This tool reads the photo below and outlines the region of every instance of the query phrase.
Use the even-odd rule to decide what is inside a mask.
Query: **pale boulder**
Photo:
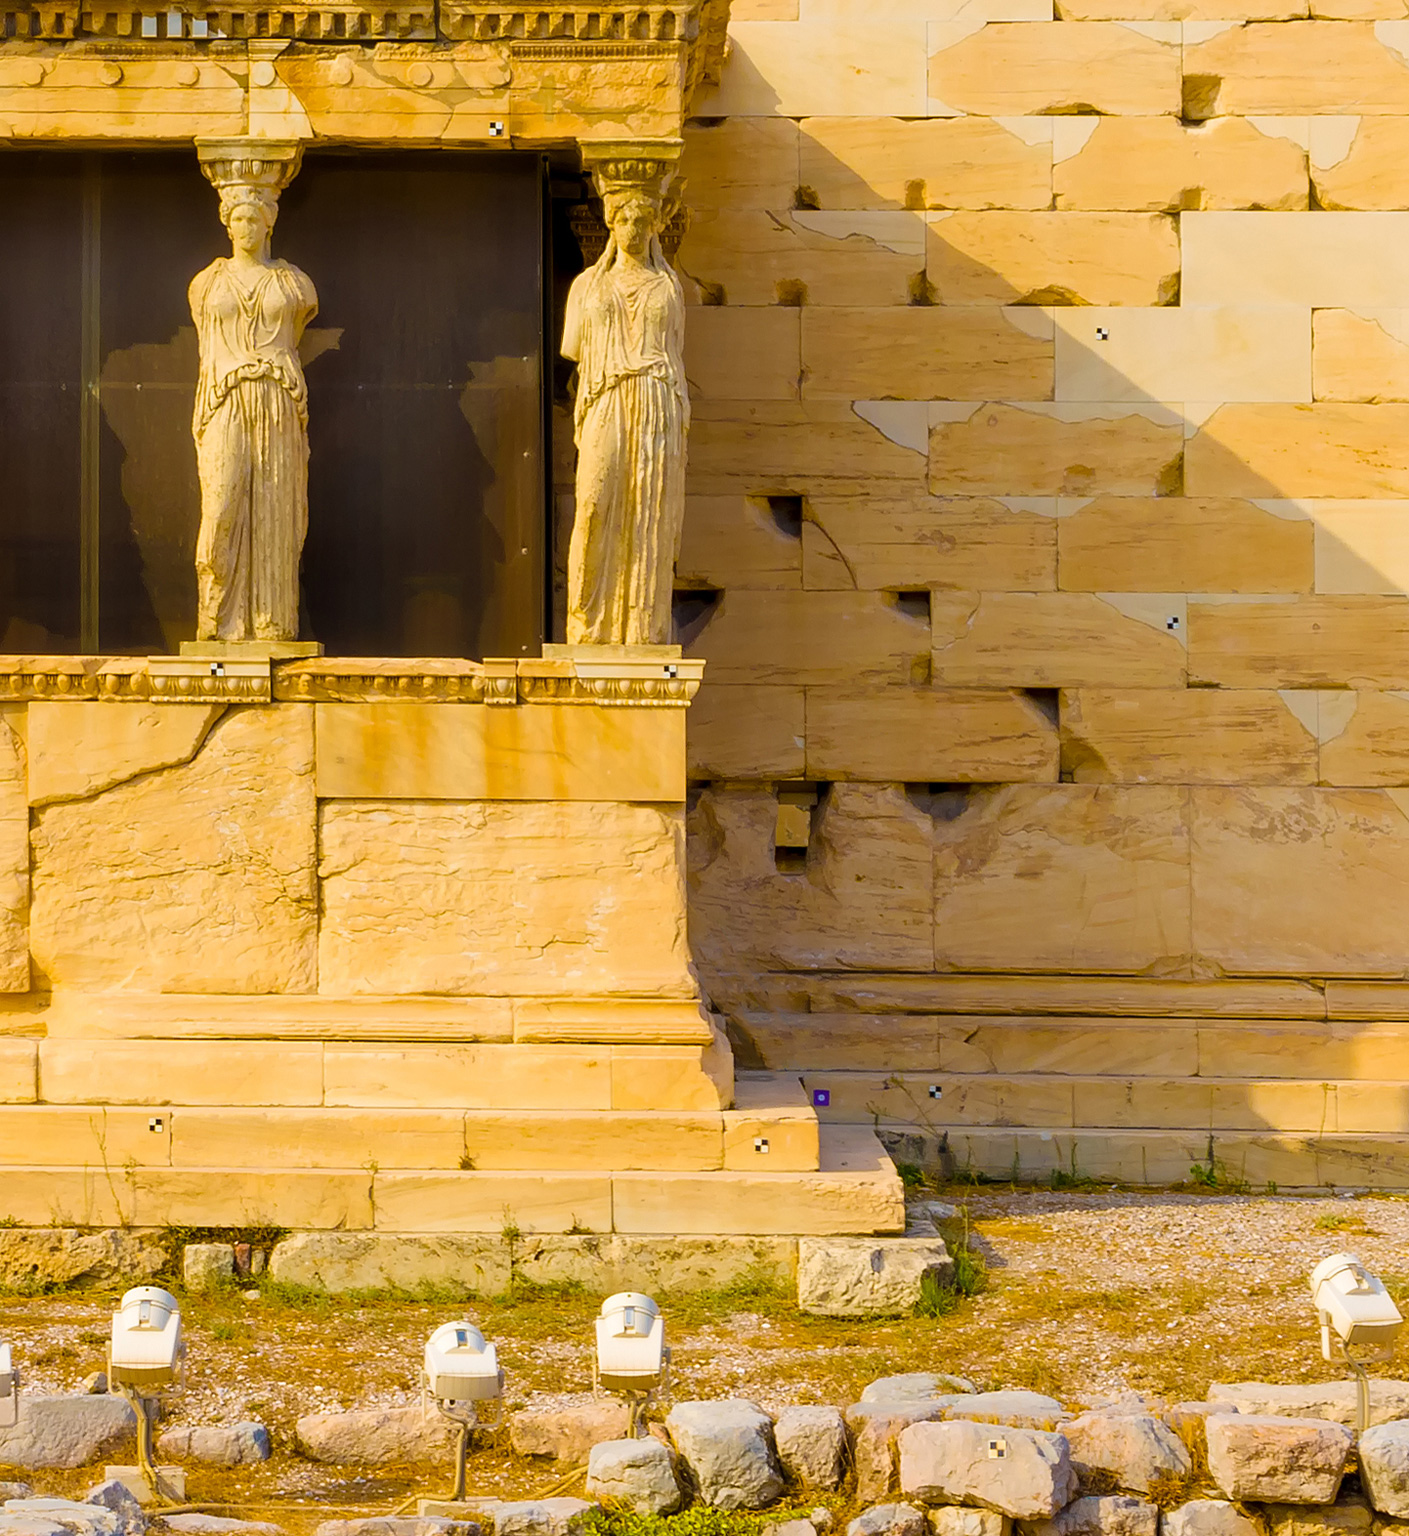
[[[860,1402],[889,1402],[928,1401],[957,1394],[976,1392],[973,1384],[963,1378],[942,1373],[917,1372],[879,1378],[866,1386],[861,1393]]]
[[[956,1506],[940,1506],[929,1511],[929,1524],[933,1536],[1009,1536],[1011,1522],[1007,1517],[993,1510]]]
[[[774,1437],[780,1465],[787,1479],[802,1489],[832,1491],[840,1486],[844,1470],[846,1445],[846,1427],[841,1413],[834,1408],[823,1406],[791,1406],[782,1410],[774,1425]]]
[[[1327,1421],[1266,1415],[1213,1416],[1206,1421],[1209,1469],[1217,1485],[1230,1499],[1283,1501],[1307,1504],[1330,1504],[1337,1494],[1353,1441],[1349,1430]]]
[[[73,1536],[135,1536],[145,1529],[145,1522],[130,1525],[123,1514],[100,1505],[64,1499],[42,1497],[7,1502],[0,1516],[0,1532],[27,1532],[42,1527],[59,1530]]]
[[[124,1398],[109,1396],[84,1396],[24,1397],[20,1419],[15,1426],[0,1429],[0,1466],[35,1468],[75,1468],[96,1462],[116,1451],[135,1431],[135,1413]]]
[[[1062,1431],[1068,1439],[1072,1460],[1079,1472],[1087,1468],[1115,1475],[1119,1489],[1137,1493],[1148,1493],[1158,1479],[1172,1477],[1183,1479],[1189,1475],[1192,1464],[1190,1455],[1173,1430],[1161,1420],[1149,1414],[1087,1414],[1063,1424]]]
[[[1116,1495],[1112,1496],[1089,1496],[1076,1499],[1050,1519],[1036,1522],[1024,1522],[1020,1528],[1023,1536],[1157,1536],[1160,1515],[1157,1506],[1135,1497]]]
[[[224,1467],[254,1465],[270,1459],[271,1449],[267,1428],[256,1422],[242,1422],[232,1426],[172,1427],[162,1433],[157,1443],[161,1454],[173,1460],[194,1460]]]
[[[885,1402],[881,1401],[863,1402],[850,1406],[844,1415],[852,1437],[852,1454],[856,1475],[856,1498],[862,1503],[884,1501],[893,1490],[896,1477],[896,1444],[899,1434],[912,1424],[942,1419],[950,1398],[943,1397],[925,1400]]]
[[[589,1498],[623,1505],[637,1515],[658,1516],[674,1512],[680,1505],[682,1496],[669,1449],[657,1439],[648,1437],[644,1439],[617,1439],[598,1443],[591,1448],[587,1469],[587,1491]]]
[[[528,1501],[508,1502],[496,1505],[494,1512],[494,1536],[571,1536],[580,1529],[585,1517],[595,1506],[591,1502],[569,1496]]]
[[[159,1234],[107,1229],[89,1232],[62,1228],[0,1229],[0,1282],[64,1286],[103,1285],[128,1286],[156,1278],[168,1260]]]
[[[232,1284],[235,1279],[235,1258],[233,1245],[221,1243],[186,1244],[182,1254],[182,1278],[187,1291],[202,1292],[216,1290],[223,1284]]]
[[[296,1434],[299,1449],[309,1460],[333,1464],[355,1464],[378,1465],[439,1460],[451,1450],[456,1432],[446,1421],[426,1418],[418,1407],[357,1410],[340,1413],[306,1415],[297,1421]]]
[[[674,1445],[690,1471],[703,1502],[722,1509],[760,1509],[774,1501],[783,1492],[783,1481],[775,1464],[771,1419],[754,1404],[740,1399],[711,1402],[685,1402],[674,1405],[665,1425]]]
[[[913,1505],[904,1503],[878,1505],[866,1510],[847,1525],[846,1536],[926,1536],[926,1520],[923,1511]]]
[[[271,1522],[247,1520],[201,1513],[165,1515],[164,1523],[171,1529],[181,1532],[186,1536],[284,1536],[282,1528]]]
[[[33,1496],[33,1490],[30,1484],[16,1481],[0,1481],[0,1504],[13,1500],[27,1499]]]
[[[1255,1382],[1211,1383],[1208,1390],[1208,1402],[1219,1405],[1219,1411],[1238,1410],[1242,1413],[1328,1420],[1352,1429],[1356,1424],[1357,1386],[1353,1380],[1297,1384],[1272,1384]],[[1369,1383],[1371,1425],[1409,1418],[1409,1381],[1373,1378]]]
[[[1370,1427],[1360,1437],[1358,1451],[1362,1483],[1374,1508],[1381,1513],[1397,1518],[1409,1518],[1409,1424],[1392,1423]]]
[[[953,1274],[953,1262],[942,1239],[800,1238],[798,1268],[798,1303],[801,1310],[816,1315],[839,1317],[873,1317],[902,1315],[911,1311],[921,1297],[921,1288],[926,1276],[943,1283]]]
[[[1362,1496],[1342,1494],[1333,1505],[1311,1506],[1287,1503],[1265,1503],[1260,1507],[1268,1536],[1371,1536],[1372,1530],[1378,1529],[1380,1536],[1385,1536],[1384,1522],[1377,1522],[1369,1504]]]
[[[545,1456],[579,1464],[598,1443],[621,1441],[630,1431],[630,1411],[625,1403],[609,1399],[593,1399],[586,1402],[553,1409],[531,1408],[512,1414],[509,1423],[511,1445],[516,1454],[526,1456]]]
[[[1232,1502],[1213,1499],[1199,1499],[1165,1512],[1162,1517],[1163,1536],[1259,1536],[1258,1526]]]
[[[1070,1420],[1071,1416],[1057,1400],[1043,1394],[1024,1390],[1004,1390],[957,1396],[946,1406],[946,1419],[971,1419],[977,1421],[1035,1429],[1052,1430]]]
[[[1016,1519],[1049,1519],[1071,1500],[1077,1484],[1066,1441],[1060,1434],[1007,1426],[996,1427],[965,1420],[940,1423],[918,1423],[902,1431],[898,1438],[901,1492],[929,1503],[970,1504],[991,1508]]]
[[[480,1527],[474,1523],[455,1521],[443,1518],[411,1517],[371,1517],[367,1518],[326,1521],[316,1527],[315,1536],[479,1536]]]

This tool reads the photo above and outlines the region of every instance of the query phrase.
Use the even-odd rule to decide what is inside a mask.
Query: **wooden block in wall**
[[[932,113],[1023,116],[1082,112],[1121,116],[1176,114],[1180,111],[1180,43],[1177,25],[1165,36],[1150,36],[1114,22],[987,23],[976,29],[970,20],[932,22],[929,31],[929,93]]]
[[[687,719],[688,774],[691,779],[799,779],[804,777],[805,745],[803,688],[786,686],[717,683],[710,681],[703,685],[691,704]]]
[[[983,400],[1008,398],[1039,399],[1050,397],[1052,386],[1052,320],[1043,310],[1030,307],[911,306],[866,308],[810,307],[802,310],[803,395],[808,398],[941,399]]]
[[[1394,689],[1409,688],[1409,598],[1388,596],[1300,596],[1280,601],[1246,597],[1221,601],[1191,600],[1188,609],[1189,676],[1192,682],[1235,688],[1312,689],[1354,687]]]
[[[939,304],[1170,305],[1178,299],[1180,262],[1178,236],[1173,220],[1162,214],[1050,211],[932,212],[926,215],[928,230],[926,275]]]
[[[798,397],[801,366],[799,337],[801,312],[797,307],[743,308],[709,305],[692,307],[685,330],[685,371],[692,395],[729,399],[794,399]]]
[[[807,519],[803,527],[803,585],[810,590],[857,589],[861,590],[948,587],[972,590],[1042,591],[1055,587],[1057,529],[1056,498],[1038,502],[979,497],[896,496],[880,488],[870,494],[846,495],[827,490],[807,497]]]
[[[905,688],[872,689],[861,694],[818,688],[806,690],[806,778],[829,780],[852,779],[909,782],[996,782],[1055,781],[1058,767],[1057,732],[1051,716],[1017,690],[948,689],[916,686]]]
[[[929,445],[929,488],[934,494],[1013,497],[1090,495],[1103,492],[1128,495],[1174,495],[1180,492],[1184,446],[1183,412],[1161,404],[1006,403],[972,406],[961,404],[931,406]]]
[[[1292,20],[1219,28],[1206,40],[1191,39],[1183,51],[1184,115],[1190,118],[1295,114],[1401,114],[1409,112],[1409,72],[1396,48],[1378,37],[1372,21]]]
[[[684,128],[681,174],[688,184],[688,203],[692,209],[787,209],[793,206],[799,177],[798,154],[798,123],[787,117],[739,116],[713,121],[687,121]]]
[[[1188,790],[1168,786],[1010,785],[971,791],[959,813],[935,822],[936,960],[941,967],[963,970],[1030,970],[1170,973],[1187,964],[1190,955]]]
[[[1041,121],[1001,122],[985,117],[932,118],[915,120],[869,117],[812,117],[800,124],[798,179],[820,208],[1046,208],[1050,205],[1052,180],[1052,126]]]
[[[1409,119],[1404,116],[1358,116],[1321,123],[1313,119],[1311,130],[1311,175],[1320,208],[1331,210],[1401,211],[1409,207],[1409,181],[1406,177],[1406,165],[1409,161]]]
[[[1298,719],[1282,695],[1274,691],[1234,691],[1219,689],[1072,689],[1061,696],[1062,774],[1076,783],[1199,783],[1312,784],[1318,780],[1318,747],[1316,734]]]
[[[1221,406],[1196,429],[1185,453],[1185,487],[1190,494],[1266,498],[1380,498],[1409,496],[1409,462],[1398,449],[1409,430],[1409,403],[1353,404],[1318,402],[1310,405],[1258,404]]]
[[[1213,119],[1194,128],[1173,117],[1077,117],[1053,119],[1053,187],[1057,209],[1172,211],[1190,208],[1299,210],[1308,207],[1307,152],[1290,133],[1279,135],[1275,123],[1232,117]],[[1129,9],[1129,0],[1076,0],[1088,8]],[[1189,11],[1188,0],[1153,0],[1150,8]],[[1246,0],[1251,6],[1273,8],[1306,0]],[[1206,8],[1228,10],[1228,0],[1206,0]]]
[[[931,624],[934,635],[932,677],[935,684],[963,687],[1183,686],[1187,660],[1182,642],[1184,599],[1166,594],[1102,595],[1078,593],[967,593],[935,591],[931,599]]]
[[[1400,917],[1409,898],[1409,817],[1396,791],[1367,789],[1201,786],[1190,790],[1192,914],[1195,954],[1226,974],[1380,975],[1409,976],[1409,935]]]
[[[1322,309],[1313,312],[1313,384],[1315,399],[1369,403],[1409,400],[1409,310],[1398,308],[1355,311],[1344,309]]]
[[[1282,515],[1242,499],[1227,497],[1186,498],[1101,496],[1080,503],[1056,522],[1059,585],[1066,590],[1093,592],[1160,590],[1230,593],[1307,592],[1314,580],[1314,525],[1306,516]]]
[[[800,525],[795,531],[785,516],[775,512],[767,498],[733,494],[687,497],[683,533],[675,570],[676,587],[786,589],[802,586],[802,546]]]

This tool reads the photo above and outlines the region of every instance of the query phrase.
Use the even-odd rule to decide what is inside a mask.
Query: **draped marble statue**
[[[562,353],[578,363],[575,409],[576,510],[568,557],[567,639],[570,644],[662,644],[670,641],[673,576],[683,520],[685,453],[689,406],[683,361],[684,302],[680,283],[661,251],[662,197],[670,169],[655,162],[610,162],[598,171],[609,237],[602,257],[574,280],[567,301]]]
[[[201,492],[201,520],[197,546],[198,638],[204,641],[287,641],[298,637],[299,565],[307,527],[307,389],[297,347],[305,327],[317,312],[317,297],[309,277],[285,261],[271,259],[269,244],[281,190],[297,168],[297,154],[266,158],[256,146],[203,158],[203,168],[220,193],[220,217],[231,239],[232,255],[215,260],[192,280],[188,296],[199,343],[200,365],[193,424]]]

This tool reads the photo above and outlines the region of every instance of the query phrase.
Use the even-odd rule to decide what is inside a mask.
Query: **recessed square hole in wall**
[[[672,607],[673,626],[676,642],[684,647],[690,645],[708,625],[723,597],[722,590],[710,588],[677,589],[673,594]]]
[[[780,532],[792,538],[801,538],[804,518],[804,498],[799,495],[768,495],[761,499],[766,506],[769,514]]]
[[[807,782],[793,781],[779,784],[776,789],[777,805],[774,833],[775,867],[779,873],[792,875],[805,873],[814,824],[825,786]]]
[[[905,794],[913,805],[936,821],[949,822],[956,820],[969,808],[977,796],[987,793],[997,787],[992,784],[944,782],[906,783]]]
[[[908,617],[929,625],[931,618],[931,591],[927,588],[923,589],[896,591],[888,595],[894,607]]]

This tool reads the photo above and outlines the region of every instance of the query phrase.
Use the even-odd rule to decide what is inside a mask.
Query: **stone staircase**
[[[1409,1188],[1409,986],[1396,982],[1168,981],[1092,976],[777,975],[713,979],[709,985],[742,1062],[785,1078],[798,1072],[823,1126],[878,1127],[901,1159],[935,1157],[953,1174],[1046,1181],[1055,1175],[1163,1185],[1198,1178],[1252,1186]]]

